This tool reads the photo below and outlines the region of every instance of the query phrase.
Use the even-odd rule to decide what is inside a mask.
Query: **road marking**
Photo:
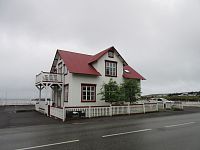
[[[178,124],[165,126],[164,127],[168,128],[180,126],[192,124],[196,123],[194,122],[188,122],[186,123]]]
[[[57,145],[66,144],[70,143],[79,142],[79,140],[70,140],[72,141],[67,141],[63,142],[55,143],[42,145],[30,147],[17,149],[15,150],[26,150],[39,148],[52,146]]]
[[[128,134],[141,132],[150,131],[153,129],[141,129],[143,130],[138,130],[126,132],[118,133],[107,135],[102,136],[102,138],[110,137],[115,136],[123,135]]]
[[[79,122],[75,123],[71,123],[74,125],[78,125],[87,124],[87,122]]]

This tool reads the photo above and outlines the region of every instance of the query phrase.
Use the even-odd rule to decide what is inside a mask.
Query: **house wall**
[[[69,89],[68,102],[66,102],[64,103],[65,107],[82,106],[95,106],[110,105],[101,99],[101,95],[98,95],[103,84],[104,83],[108,83],[110,79],[111,78],[118,83],[122,83],[123,79],[122,74],[123,76],[123,64],[121,60],[117,55],[115,52],[114,57],[115,58],[109,58],[107,54],[106,54],[103,56],[96,62],[93,65],[98,72],[100,72],[101,76],[84,75],[80,74],[73,74],[69,73],[66,77],[65,75],[65,84],[69,84]],[[81,102],[81,83],[92,84],[96,84],[96,102]],[[105,60],[116,61],[117,63],[117,77],[110,77],[105,76]]]

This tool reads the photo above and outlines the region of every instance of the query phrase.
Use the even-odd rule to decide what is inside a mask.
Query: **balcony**
[[[40,74],[36,75],[36,80],[35,84],[37,85],[42,84],[46,84],[50,83],[55,84],[53,83],[57,84],[61,84],[63,83],[62,78],[62,74],[53,73],[45,72],[41,72]]]

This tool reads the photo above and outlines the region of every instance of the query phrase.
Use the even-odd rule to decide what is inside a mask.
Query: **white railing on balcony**
[[[61,82],[62,82],[62,74],[57,74],[46,72],[41,72],[40,74],[36,75],[36,83],[45,82],[58,82],[56,83]]]

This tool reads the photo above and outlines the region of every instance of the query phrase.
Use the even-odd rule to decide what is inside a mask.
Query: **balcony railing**
[[[36,75],[36,85],[37,83],[46,82],[51,82],[58,83],[62,83],[62,74],[57,74],[46,72],[41,72],[40,74]]]

